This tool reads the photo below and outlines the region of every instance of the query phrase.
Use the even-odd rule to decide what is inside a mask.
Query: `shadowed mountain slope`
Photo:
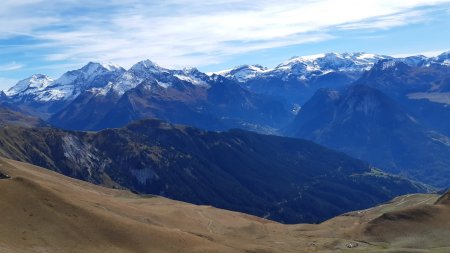
[[[222,208],[239,211],[287,223],[304,222],[318,222],[347,211],[369,207],[398,195],[426,190],[421,185],[393,176],[382,173],[366,163],[308,141],[272,136],[266,136],[240,130],[234,130],[221,133],[204,131],[189,127],[173,125],[158,120],[144,120],[129,124],[126,128],[104,130],[96,133],[70,132],[48,128],[27,129],[15,127],[7,127],[0,129],[0,154],[5,156],[45,167],[73,177],[112,187],[126,188],[144,194],[156,194],[175,199],[198,204],[207,204]]]

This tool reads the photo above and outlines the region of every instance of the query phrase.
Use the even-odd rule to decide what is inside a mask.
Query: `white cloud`
[[[17,62],[13,62],[11,63],[0,65],[0,72],[12,71],[20,69],[24,67],[24,65],[16,63]]]
[[[65,0],[56,5],[51,0],[6,0],[0,7],[0,22],[2,26],[0,33],[4,36],[13,36],[19,34],[28,34],[40,42],[39,46],[53,50],[45,56],[48,61],[61,61],[84,62],[88,60],[117,62],[127,67],[140,59],[149,58],[166,66],[200,66],[216,63],[227,57],[258,50],[314,42],[334,38],[329,32],[338,29],[385,29],[426,20],[427,11],[417,11],[418,7],[433,6],[450,2],[450,0],[309,0],[302,1],[274,0],[262,0],[255,2],[240,0],[218,0],[214,1],[162,0],[147,1],[127,0],[113,0],[99,4],[86,0]],[[82,10],[74,11],[75,7]]]

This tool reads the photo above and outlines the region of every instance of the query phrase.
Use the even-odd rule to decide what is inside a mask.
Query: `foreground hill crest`
[[[2,253],[57,252],[98,253],[102,252],[123,253],[143,253],[149,250],[158,253],[184,252],[189,253],[209,252],[226,253],[265,252],[281,253],[290,252],[319,252],[355,250],[359,252],[425,251],[440,248],[444,253],[449,249],[448,234],[450,225],[448,222],[449,206],[433,205],[439,195],[421,194],[402,196],[380,206],[364,210],[347,213],[316,225],[309,224],[285,225],[245,214],[218,209],[206,206],[198,206],[154,196],[138,196],[126,191],[108,189],[77,180],[28,164],[0,158],[0,174],[10,174],[10,178],[0,179],[1,202],[0,216],[9,218],[0,220],[0,245]],[[427,219],[412,221],[404,218],[417,213],[427,213]]]

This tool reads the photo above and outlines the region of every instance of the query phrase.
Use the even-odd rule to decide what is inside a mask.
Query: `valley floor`
[[[6,159],[0,157],[0,173],[8,176],[0,177],[0,253],[55,252],[184,252],[245,252],[249,253],[290,252],[450,252],[450,211],[449,203],[442,201],[435,204],[439,196],[427,194],[410,195],[399,197],[390,202],[374,208],[345,214],[317,225],[311,224],[285,225],[248,215],[219,209],[207,206],[198,206],[154,196],[138,196],[126,191],[109,189],[66,177],[39,167]]]

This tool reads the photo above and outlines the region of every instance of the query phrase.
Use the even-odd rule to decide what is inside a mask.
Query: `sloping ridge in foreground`
[[[1,173],[10,175],[11,179],[0,180],[1,225],[0,230],[0,252],[148,252],[151,248],[151,252],[241,252],[230,247],[215,242],[210,238],[195,234],[212,228],[208,216],[221,215],[221,211],[211,210],[207,207],[194,206],[158,197],[152,198],[141,198],[128,192],[107,189],[69,178],[26,164],[2,159],[0,167]],[[239,226],[239,222],[248,223],[249,227],[253,223],[263,226],[262,221],[248,216],[230,212],[224,212],[224,221],[227,217],[234,226]]]
[[[450,191],[446,191],[448,192],[442,196],[433,204],[423,205],[386,213],[368,223],[364,233],[373,241],[382,242],[400,247],[414,248],[418,247],[433,248],[437,250],[442,248],[442,252],[450,252],[449,244],[450,232]]]
[[[317,252],[349,250],[361,252],[380,252],[398,244],[398,236],[394,234],[391,241],[375,240],[369,232],[384,216],[385,211],[403,212],[417,208],[430,209],[432,213],[436,207],[449,214],[448,196],[439,200],[436,205],[431,205],[438,199],[437,195],[421,194],[404,196],[378,207],[361,211],[349,213],[317,225],[285,225],[248,215],[214,208],[207,206],[196,206],[159,197],[141,197],[126,191],[108,189],[64,176],[35,166],[6,159],[0,157],[0,174],[9,176],[0,180],[0,252],[10,253],[37,252],[186,252],[306,252]],[[435,234],[434,223],[427,224],[428,220],[419,220],[431,240]],[[438,246],[444,250],[450,248],[450,243],[441,242]],[[416,246],[419,248],[436,246],[428,244]],[[449,231],[448,222],[442,224]],[[394,219],[388,219],[392,224],[396,224]]]

